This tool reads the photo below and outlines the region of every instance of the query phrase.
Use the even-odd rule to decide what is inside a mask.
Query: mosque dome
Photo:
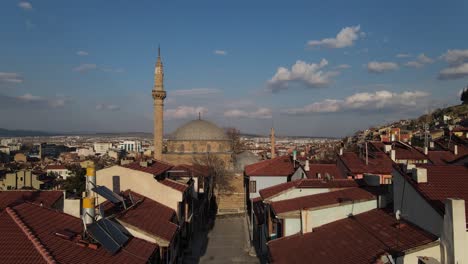
[[[199,119],[198,120],[194,120],[187,123],[177,129],[171,136],[171,140],[179,140],[190,141],[205,140],[213,141],[220,140],[229,140],[223,129],[220,128],[216,125],[208,121]]]

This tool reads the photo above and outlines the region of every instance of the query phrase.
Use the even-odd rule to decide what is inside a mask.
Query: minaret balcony
[[[154,90],[152,90],[152,95],[153,99],[157,99],[164,100],[166,97],[166,91]]]

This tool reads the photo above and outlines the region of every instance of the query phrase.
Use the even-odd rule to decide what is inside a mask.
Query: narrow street
[[[212,229],[197,233],[192,242],[192,249],[191,253],[185,255],[183,263],[189,264],[200,263],[259,263],[257,257],[253,257],[248,254],[248,245],[246,223],[243,216],[232,216],[228,217],[218,217],[215,221],[214,227]]]

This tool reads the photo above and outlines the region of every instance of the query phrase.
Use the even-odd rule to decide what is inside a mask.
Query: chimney
[[[274,159],[276,157],[275,146],[275,131],[273,127],[272,126],[271,131],[270,137],[271,143],[270,141],[271,145],[271,159]]]
[[[454,155],[458,155],[458,145],[454,145]]]
[[[96,173],[94,164],[92,164],[88,166],[86,170],[86,195],[87,197],[91,197],[92,191],[92,187],[93,189],[96,185]]]
[[[427,155],[428,155],[428,148],[426,145],[424,148],[424,154]]]
[[[394,142],[395,140],[395,134],[391,133],[391,142]]]
[[[392,147],[391,145],[384,145],[384,151],[385,153],[389,153],[391,151]]]
[[[468,260],[466,252],[466,228],[465,205],[465,201],[461,199],[454,199],[450,198],[445,200],[445,212],[441,237],[441,263],[468,263]]]
[[[306,160],[305,163],[304,169],[306,172],[310,171],[309,160]]]
[[[396,162],[396,153],[394,149],[391,149],[390,152],[390,156],[393,161]]]
[[[339,155],[342,156],[343,154],[343,148],[340,148],[339,151]]]
[[[412,176],[413,180],[414,180],[418,183],[427,183],[427,169],[425,168],[417,168],[417,167],[412,169]]]

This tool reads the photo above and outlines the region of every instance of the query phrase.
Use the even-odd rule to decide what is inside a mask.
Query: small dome
[[[194,120],[185,124],[177,129],[171,136],[171,140],[185,140],[189,141],[204,140],[229,140],[224,131],[224,130],[212,123],[204,120]]]

